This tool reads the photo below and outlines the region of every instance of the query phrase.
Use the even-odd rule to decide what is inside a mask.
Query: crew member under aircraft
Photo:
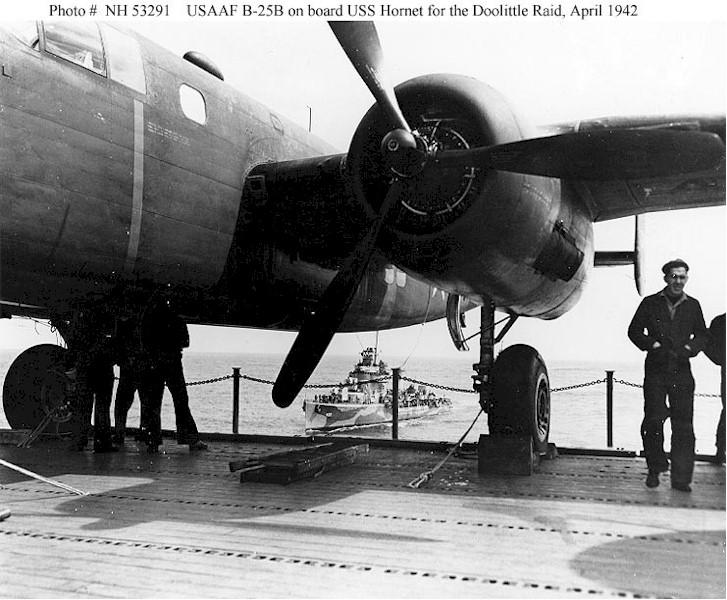
[[[137,379],[137,383],[141,406],[140,426],[141,438],[146,444],[148,453],[158,453],[159,447],[162,443],[161,422],[161,410],[164,384],[159,357],[158,345],[159,341],[159,331],[156,323],[154,307],[149,307],[142,312],[132,348],[134,369]]]
[[[118,444],[124,444],[128,413],[132,405],[139,386],[138,354],[135,350],[138,322],[138,316],[131,306],[122,307],[117,324],[119,377],[114,404],[114,442]],[[141,440],[141,435],[137,435],[137,440]]]
[[[197,427],[189,406],[189,400],[182,362],[183,349],[189,347],[189,335],[187,326],[181,318],[171,310],[167,303],[161,303],[157,315],[162,335],[159,347],[160,354],[161,374],[172,397],[175,414],[177,437],[177,444],[188,444],[191,451],[207,449],[207,445],[201,441]]]
[[[663,447],[663,426],[666,419],[671,418],[671,485],[676,490],[690,492],[694,463],[694,450],[693,407],[694,383],[689,360],[705,348],[708,336],[700,304],[697,300],[684,294],[689,268],[684,260],[676,259],[666,263],[662,268],[666,287],[659,292],[643,299],[628,328],[628,336],[637,347],[646,352],[643,392],[644,396],[644,417],[641,427],[641,432],[648,469],[646,486],[653,489],[659,485],[659,474],[670,469]]]
[[[189,400],[182,366],[182,349],[189,346],[189,338],[186,324],[177,315],[173,313],[166,302],[161,301],[152,305],[142,317],[140,326],[142,354],[138,369],[142,429],[149,453],[156,453],[162,442],[161,429],[161,411],[163,394],[165,385],[169,388],[174,403],[177,431],[177,444],[188,444],[190,451],[203,450],[208,446],[200,440],[196,424],[189,408]]]
[[[70,379],[75,382],[76,393],[72,401],[71,434],[71,442],[69,449],[73,451],[83,451],[87,446],[92,414],[94,429],[93,452],[102,453],[114,452],[119,449],[112,444],[110,412],[114,381],[113,369],[115,350],[114,321],[111,314],[101,306],[94,306],[77,311],[71,324],[71,332],[68,342],[67,373]]]

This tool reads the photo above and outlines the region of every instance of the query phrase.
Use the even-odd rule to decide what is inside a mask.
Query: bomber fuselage
[[[362,208],[351,206],[333,221],[346,223],[340,239],[328,239],[325,261],[305,258],[306,241],[295,243],[283,221],[273,222],[279,212],[298,213],[300,208],[280,206],[274,209],[242,194],[247,175],[256,165],[331,154],[333,147],[227,85],[208,72],[142,38],[108,25],[60,23],[0,30],[3,75],[0,85],[0,130],[3,136],[0,187],[2,238],[0,293],[5,313],[48,315],[83,301],[105,297],[119,286],[136,285],[177,293],[186,315],[196,321],[236,325],[294,328],[328,283],[360,232],[354,228],[364,222]],[[382,259],[373,264],[357,297],[358,314],[349,319],[347,328],[368,329],[418,323],[426,315],[441,317],[445,300],[427,285],[409,278]],[[325,227],[325,219],[310,214],[317,237]],[[347,205],[346,198],[325,198],[335,206]]]

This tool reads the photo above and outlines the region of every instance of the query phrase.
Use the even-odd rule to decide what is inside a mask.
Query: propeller
[[[339,327],[351,303],[377,245],[378,237],[385,222],[395,206],[403,188],[401,177],[406,177],[400,172],[392,173],[392,182],[386,194],[378,214],[366,234],[329,285],[319,301],[313,314],[305,320],[294,343],[285,360],[272,391],[273,401],[278,407],[287,407],[292,403],[318,364]],[[403,168],[410,163],[412,154],[418,154],[420,145],[408,125],[399,106],[385,69],[383,51],[373,22],[348,22],[338,21],[329,23],[330,27],[355,68],[394,127],[382,141],[382,147],[391,161]]]
[[[644,250],[646,238],[646,215],[637,215],[635,217],[634,244],[634,279],[638,295],[643,296],[645,288],[645,271],[644,267],[645,261]]]
[[[423,139],[410,128],[399,105],[385,67],[385,61],[383,52],[375,25],[369,21],[330,21],[329,25],[342,48],[383,111],[392,128],[381,141],[381,150],[388,165],[395,174],[406,177],[416,174],[422,168],[429,150]]]
[[[305,320],[285,360],[272,391],[273,402],[280,407],[287,407],[292,403],[320,361],[351,303],[371,257],[375,249],[379,234],[401,191],[402,183],[398,179],[393,182],[386,195],[379,214],[365,236],[359,243],[327,288],[317,304],[315,312]]]
[[[437,154],[435,160],[443,166],[474,166],[555,178],[594,181],[647,179],[707,170],[723,163],[725,159],[725,147],[718,135],[706,132],[665,129],[625,129],[578,132],[524,140],[500,145],[459,150],[448,150]]]
[[[352,64],[380,106],[386,113],[393,126],[406,131],[411,131],[399,106],[385,68],[385,59],[376,28],[372,21],[359,21],[352,22],[342,21],[330,21],[329,25]]]

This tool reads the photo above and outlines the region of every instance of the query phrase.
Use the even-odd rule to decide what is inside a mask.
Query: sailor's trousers
[[[646,369],[644,383],[644,417],[641,428],[641,432],[646,460],[649,470],[663,472],[668,470],[668,463],[663,446],[664,436],[663,429],[664,423],[668,417],[671,423],[671,481],[681,484],[691,483],[693,471],[695,439],[693,425],[693,414],[694,380],[688,364],[679,368],[657,369]]]

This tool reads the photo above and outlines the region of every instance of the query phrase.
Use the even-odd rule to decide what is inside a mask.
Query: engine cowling
[[[440,288],[481,301],[490,297],[499,307],[524,315],[553,318],[567,311],[578,299],[593,253],[592,225],[587,211],[562,193],[560,180],[489,169],[487,165],[445,166],[437,161],[436,152],[504,144],[531,136],[529,129],[499,92],[478,80],[458,75],[437,74],[415,78],[396,87],[396,95],[404,115],[429,155],[405,174],[406,185],[394,215],[387,224],[378,245],[394,263]],[[392,127],[376,105],[364,117],[353,138],[346,165],[358,196],[375,214],[393,177],[399,177],[394,166],[382,156],[382,142]]]

